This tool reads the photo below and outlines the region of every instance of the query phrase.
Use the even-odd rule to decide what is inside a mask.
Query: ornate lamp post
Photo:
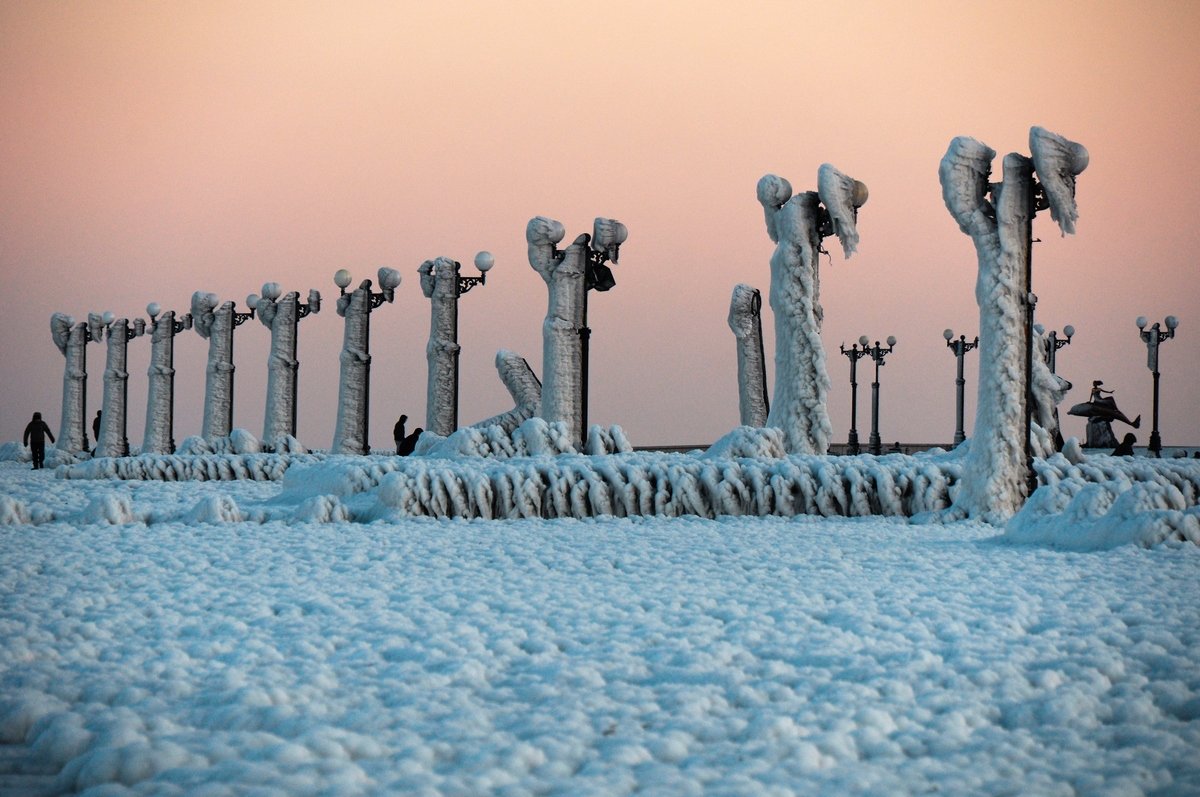
[[[850,427],[847,445],[847,453],[853,455],[861,453],[856,425],[857,411],[857,390],[856,371],[857,361],[869,353],[868,347],[869,339],[864,335],[859,338],[858,343],[852,345],[850,350],[845,349],[844,344],[839,345],[841,352],[850,359],[851,409]]]
[[[296,437],[298,393],[298,321],[310,314],[320,312],[321,298],[319,291],[310,288],[307,305],[299,302],[299,293],[294,291],[283,295],[278,283],[271,282],[263,284],[261,296],[247,296],[247,304],[256,309],[261,323],[271,331],[271,344],[268,359],[268,378],[264,421],[263,442],[268,446],[277,448],[280,437]]]
[[[192,295],[191,308],[194,328],[201,337],[209,339],[209,348],[206,369],[205,400],[201,436],[208,440],[229,437],[233,427],[234,373],[233,353],[234,329],[254,316],[254,303],[247,297],[250,313],[237,313],[234,301],[220,302],[216,294],[197,291]]]
[[[1157,321],[1147,331],[1146,326],[1148,321],[1146,317],[1140,316],[1136,320],[1142,340],[1147,344],[1147,364],[1153,375],[1152,428],[1148,449],[1154,457],[1161,457],[1162,446],[1159,430],[1159,384],[1158,351],[1160,343],[1175,336],[1175,331],[1180,321],[1174,316],[1167,316],[1165,320],[1166,332],[1162,331]]]
[[[581,414],[580,441],[586,444],[588,427],[590,348],[591,329],[588,325],[588,291],[606,292],[615,286],[615,279],[611,269],[606,264],[610,259],[615,265],[618,261],[619,247],[627,238],[628,233],[625,225],[615,220],[595,217],[591,247],[587,251],[584,286],[582,301],[582,324],[579,331],[581,342],[581,389],[580,410]]]
[[[872,426],[869,438],[869,450],[872,455],[881,455],[881,439],[878,431],[879,419],[879,368],[885,364],[885,356],[892,352],[896,341],[895,336],[888,336],[886,349],[882,348],[878,341],[870,348],[866,347],[865,335],[860,340],[866,351],[875,362],[875,376],[872,386]]]
[[[1056,373],[1056,356],[1057,350],[1069,345],[1075,333],[1075,328],[1071,325],[1066,325],[1063,330],[1064,338],[1060,338],[1055,330],[1050,331],[1047,336],[1048,340],[1048,363],[1051,373]]]
[[[158,303],[150,303],[146,308],[151,320],[151,359],[148,371],[149,381],[146,424],[143,440],[142,453],[170,454],[175,452],[175,442],[173,438],[173,393],[174,385],[173,348],[174,337],[183,330],[192,328],[193,319],[190,313],[176,320],[174,311],[162,312]]]
[[[459,382],[458,299],[472,288],[486,283],[486,274],[494,265],[495,257],[486,251],[479,251],[474,260],[479,276],[460,276],[461,264],[457,261],[442,257],[426,261],[418,269],[423,294],[431,300],[431,325],[427,351],[428,372],[426,429],[446,437],[458,428]]]
[[[954,334],[952,329],[945,329],[943,335],[949,348],[953,351],[957,359],[956,392],[956,423],[953,444],[956,447],[965,440],[964,423],[964,390],[965,386],[964,369],[964,355],[978,346],[979,340],[977,335],[973,342],[968,343],[962,334],[957,341],[953,340]]]
[[[72,317],[61,313],[54,313],[51,317],[51,332],[55,345],[65,357],[62,410],[57,449],[71,453],[77,453],[87,449],[86,415],[86,344],[100,339],[103,333],[103,321],[99,314],[89,314],[88,321],[76,323]]]
[[[332,454],[369,454],[369,383],[370,371],[369,336],[370,312],[385,302],[393,302],[396,288],[402,280],[398,271],[388,268],[382,268],[377,272],[381,289],[377,294],[371,291],[372,281],[364,279],[358,288],[350,292],[345,291],[352,281],[351,273],[344,268],[335,273],[334,280],[341,293],[337,301],[337,313],[345,319],[344,343],[340,356],[340,374],[338,412]]]
[[[145,320],[140,318],[134,319],[131,326],[126,318],[114,318],[114,313],[106,312],[103,317],[107,335],[107,349],[101,424],[96,443],[96,457],[123,457],[129,454],[127,434],[127,405],[128,393],[127,342],[145,333]]]

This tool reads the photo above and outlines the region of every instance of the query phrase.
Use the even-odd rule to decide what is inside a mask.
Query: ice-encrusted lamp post
[[[845,349],[844,344],[840,345],[841,353],[849,358],[850,364],[851,406],[850,427],[847,444],[847,453],[853,455],[861,454],[861,449],[856,425],[857,411],[857,387],[856,374],[857,360],[869,354],[868,346],[870,340],[864,335],[859,338],[858,343],[852,345],[850,350]]]
[[[956,422],[953,442],[953,446],[956,447],[965,440],[964,421],[964,394],[965,388],[964,365],[965,354],[978,346],[979,340],[977,335],[972,343],[966,341],[965,335],[960,335],[958,340],[954,340],[954,334],[953,329],[944,329],[943,336],[947,345],[955,355],[957,363],[956,380]]]
[[[235,368],[233,357],[235,328],[254,317],[254,296],[248,296],[246,301],[251,310],[245,313],[237,312],[233,301],[220,302],[216,294],[198,291],[193,294],[191,302],[191,314],[195,331],[209,342],[206,370],[205,399],[201,436],[207,440],[229,437],[233,427],[234,378]]]
[[[1047,344],[1048,366],[1051,373],[1056,373],[1056,356],[1058,350],[1070,344],[1075,332],[1073,325],[1066,325],[1063,330],[1064,337],[1059,337],[1056,330],[1050,331],[1047,336]]]
[[[103,318],[107,339],[106,366],[104,374],[104,388],[100,431],[97,438],[95,457],[124,457],[129,455],[127,432],[128,381],[127,362],[127,342],[145,333],[145,319],[136,318],[131,324],[126,318],[115,318],[113,313],[105,312]]]
[[[423,294],[431,300],[431,324],[427,352],[428,375],[426,429],[442,436],[448,436],[458,428],[459,383],[458,298],[475,286],[485,284],[487,272],[494,266],[494,255],[486,251],[479,251],[473,260],[480,276],[460,276],[461,264],[457,261],[443,257],[425,261],[418,269]]]
[[[299,293],[295,291],[283,295],[279,283],[269,282],[262,285],[261,296],[247,297],[247,303],[256,309],[260,322],[271,331],[271,342],[268,357],[268,376],[262,440],[267,446],[278,450],[283,439],[296,437],[298,394],[298,324],[300,319],[321,310],[321,294],[315,289],[309,289],[307,305],[299,302]],[[346,271],[347,285],[350,276]]]
[[[875,364],[875,374],[872,388],[871,431],[869,437],[869,452],[874,455],[880,455],[882,450],[879,430],[879,368],[885,364],[886,355],[893,351],[896,339],[893,335],[886,338],[887,348],[883,348],[877,340],[872,347],[867,347],[866,335],[859,340],[867,353],[873,360]]]
[[[159,303],[150,303],[147,307],[147,312],[150,317],[151,341],[151,357],[148,372],[149,381],[146,422],[142,448],[142,454],[172,454],[175,450],[173,431],[174,385],[173,346],[175,335],[192,327],[193,319],[190,313],[176,320],[174,311],[162,312]]]
[[[543,325],[543,379],[541,417],[548,422],[564,422],[570,430],[578,431],[580,444],[587,440],[589,347],[591,331],[587,322],[588,290],[608,291],[616,284],[608,262],[618,263],[619,246],[628,238],[624,223],[599,216],[594,220],[593,235],[581,234],[563,251],[555,247],[565,237],[565,229],[561,222],[539,215],[529,221],[526,231],[529,263],[548,285],[548,310]]]
[[[1148,319],[1142,315],[1135,320],[1141,337],[1147,348],[1147,366],[1152,371],[1153,383],[1152,406],[1152,429],[1148,449],[1153,456],[1161,457],[1162,446],[1159,430],[1159,385],[1158,350],[1161,342],[1174,337],[1179,321],[1174,315],[1166,317],[1164,324],[1167,330],[1163,332],[1160,325],[1157,321],[1147,330]]]
[[[364,279],[358,288],[350,292],[345,291],[352,281],[351,273],[344,268],[335,273],[334,281],[341,293],[337,301],[337,313],[345,319],[343,348],[340,354],[340,372],[337,420],[331,454],[369,454],[369,399],[371,358],[369,353],[370,331],[370,313],[384,302],[393,302],[395,291],[401,281],[400,272],[389,268],[379,268],[378,275],[381,291],[377,293],[371,291],[372,283],[370,279]]]
[[[89,314],[88,321],[76,323],[72,317],[62,313],[54,313],[51,317],[51,330],[53,342],[65,357],[62,408],[59,437],[55,447],[59,450],[74,454],[87,449],[86,415],[86,343],[100,339],[103,332],[103,322],[100,315]]]
[[[733,290],[728,317],[728,325],[733,332],[737,343],[737,366],[739,394],[739,415],[741,424],[754,427],[765,427],[770,406],[766,377],[761,315],[762,299],[760,291],[746,284],[737,284]]]

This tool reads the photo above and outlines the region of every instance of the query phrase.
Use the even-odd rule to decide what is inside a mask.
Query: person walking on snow
[[[401,453],[401,448],[406,437],[405,427],[408,416],[403,413],[399,418],[394,427],[393,434],[397,451],[397,455]]]
[[[45,440],[47,436],[52,444],[55,440],[49,427],[43,420],[40,412],[34,412],[31,421],[25,429],[23,437],[23,445],[30,446],[32,457],[33,469],[44,469],[45,447]]]

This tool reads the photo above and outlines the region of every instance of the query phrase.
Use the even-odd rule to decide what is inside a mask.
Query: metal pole
[[[230,368],[229,396],[227,408],[226,429],[228,434],[232,434],[233,429],[234,405],[234,335],[236,312],[235,307],[231,307],[228,327]]]
[[[764,410],[769,414],[770,403],[767,385],[766,364],[762,328],[761,306],[762,302],[760,291],[756,289],[753,294],[752,307],[752,313],[756,321],[759,357]]]
[[[298,372],[298,327],[300,307],[299,297],[297,294],[296,307],[296,312],[292,320],[290,378],[290,393],[291,401],[289,433],[293,438],[297,438]]]
[[[1161,457],[1162,445],[1159,430],[1159,380],[1160,374],[1156,367],[1153,373],[1152,426],[1152,430],[1148,448],[1153,457]],[[1157,335],[1157,328],[1154,333]]]
[[[586,445],[588,424],[588,405],[590,360],[589,355],[591,330],[588,326],[588,297],[587,274],[591,269],[590,259],[586,267],[583,291],[582,312],[582,326],[580,330],[581,346],[581,394],[580,407],[581,423],[580,438],[581,446]]]
[[[1038,183],[1030,175],[1028,179],[1024,220],[1025,265],[1024,284],[1024,304],[1026,309],[1025,318],[1024,341],[1025,353],[1023,397],[1024,405],[1023,441],[1026,472],[1027,496],[1032,494],[1036,488],[1038,480],[1033,465],[1033,454],[1031,437],[1032,425],[1033,388],[1032,379],[1034,310],[1036,298],[1032,291],[1032,265],[1033,219],[1036,212]]]
[[[458,307],[458,302],[461,295],[460,266],[459,261],[455,261],[455,272],[454,281],[455,287],[453,311],[452,338],[453,345],[452,354],[453,361],[452,378],[453,383],[452,424],[451,432],[458,430],[459,420],[460,374]]]
[[[370,380],[370,358],[369,354],[370,332],[370,317],[372,309],[372,296],[368,287],[365,318],[364,323],[364,353],[366,357],[366,366],[364,375],[363,386],[364,391],[363,404],[364,409],[362,419],[361,435],[363,456],[369,454],[370,448],[368,440],[369,428]]]
[[[852,346],[850,358],[851,409],[850,428],[848,439],[848,453],[855,455],[861,453],[856,425],[857,407],[857,384],[856,379],[857,351],[856,346]]]
[[[881,455],[881,438],[878,430],[879,422],[879,369],[881,360],[878,343],[873,350],[873,357],[875,361],[875,378],[872,384],[872,426],[869,438],[869,447],[871,455]]]
[[[957,362],[956,391],[956,425],[953,444],[957,446],[965,440],[964,421],[964,394],[965,390],[964,361],[966,349],[965,335],[961,335],[959,341],[955,346],[955,350]]]

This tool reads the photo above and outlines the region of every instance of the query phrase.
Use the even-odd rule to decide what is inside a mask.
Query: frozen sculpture
[[[775,393],[766,425],[782,429],[789,454],[825,454],[833,432],[826,405],[830,384],[820,334],[823,313],[819,299],[818,255],[823,252],[821,240],[831,234],[837,235],[847,259],[855,252],[859,239],[856,227],[857,211],[868,199],[866,184],[846,176],[827,163],[818,169],[818,190],[794,195],[789,181],[770,173],[758,180],[757,197],[763,206],[768,234],[777,245],[771,259],[771,283],[769,300],[775,319]]]
[[[381,291],[373,294],[371,279],[364,279],[358,288],[350,292],[345,291],[352,280],[350,272],[344,268],[335,273],[334,280],[341,293],[337,301],[337,313],[345,319],[343,348],[340,354],[340,373],[336,427],[331,454],[369,454],[369,383],[371,358],[369,353],[370,313],[385,301],[393,302],[396,287],[401,283],[401,275],[395,269],[379,268],[378,275]]]
[[[736,338],[740,425],[762,427],[766,425],[769,411],[769,401],[766,383],[765,356],[763,347],[760,291],[748,285],[738,283],[733,290],[728,318],[728,323]]]
[[[62,410],[57,449],[71,453],[77,453],[87,449],[86,414],[86,343],[100,339],[103,329],[102,317],[89,313],[88,321],[76,323],[72,317],[61,313],[54,313],[51,317],[51,332],[55,345],[65,357]]]
[[[233,426],[233,403],[234,383],[233,342],[234,329],[253,316],[253,305],[247,300],[252,309],[247,313],[237,313],[233,301],[220,302],[216,294],[198,291],[193,294],[191,302],[191,314],[195,331],[210,342],[206,368],[205,399],[201,436],[209,441],[230,436]]]
[[[500,349],[495,356],[495,364],[501,379],[515,402],[514,409],[473,424],[474,428],[484,429],[494,426],[500,426],[506,434],[510,435],[529,418],[536,416],[541,402],[542,385],[524,358],[510,351]]]
[[[271,343],[268,358],[268,377],[262,442],[271,449],[281,451],[292,447],[284,441],[296,438],[298,391],[298,321],[311,313],[319,313],[321,305],[321,294],[315,289],[309,289],[307,305],[299,302],[299,293],[294,291],[282,296],[279,283],[270,282],[263,285],[260,297],[249,296],[246,301],[257,313],[261,323],[271,331]]]
[[[458,298],[475,286],[485,284],[487,271],[494,265],[494,258],[489,252],[481,251],[476,255],[474,263],[481,273],[479,277],[460,276],[461,263],[449,258],[441,257],[423,262],[418,270],[422,292],[431,302],[431,317],[430,336],[426,348],[428,368],[426,429],[442,436],[448,436],[458,428],[459,373],[458,310]]]
[[[563,251],[555,247],[565,237],[565,227],[559,222],[542,215],[529,220],[526,231],[529,263],[548,285],[548,309],[543,325],[543,380],[540,416],[549,423],[564,422],[568,429],[578,430],[578,442],[586,441],[588,351],[590,331],[587,325],[587,290],[608,291],[615,283],[611,270],[604,264],[608,260],[618,262],[619,247],[627,238],[626,225],[611,219],[596,217],[592,236],[581,234]]]
[[[127,435],[127,405],[128,391],[127,342],[145,333],[145,319],[137,318],[131,323],[125,318],[115,318],[111,312],[106,312],[102,317],[107,337],[106,365],[104,373],[104,387],[100,430],[96,442],[95,457],[125,457],[130,453]]]
[[[146,308],[151,320],[151,357],[148,371],[149,381],[145,428],[141,454],[172,454],[176,450],[173,435],[174,380],[173,353],[174,338],[181,331],[191,328],[193,320],[191,314],[185,314],[180,320],[176,320],[174,311],[161,312],[159,303],[150,303]]]
[[[964,465],[963,484],[955,503],[957,509],[990,522],[1003,522],[1014,514],[1031,491],[1031,428],[1026,427],[1029,387],[1033,382],[1032,314],[1036,298],[1030,290],[1032,223],[1037,210],[1048,208],[1063,234],[1074,233],[1077,210],[1074,198],[1076,177],[1088,164],[1088,152],[1083,146],[1035,126],[1028,136],[1032,158],[1013,152],[1004,157],[1002,183],[988,184],[995,151],[973,138],[955,137],[938,167],[945,204],[961,230],[973,239],[979,263],[975,297],[980,308],[980,368],[976,422]],[[1013,385],[1013,375],[1025,373],[1025,386]]]

